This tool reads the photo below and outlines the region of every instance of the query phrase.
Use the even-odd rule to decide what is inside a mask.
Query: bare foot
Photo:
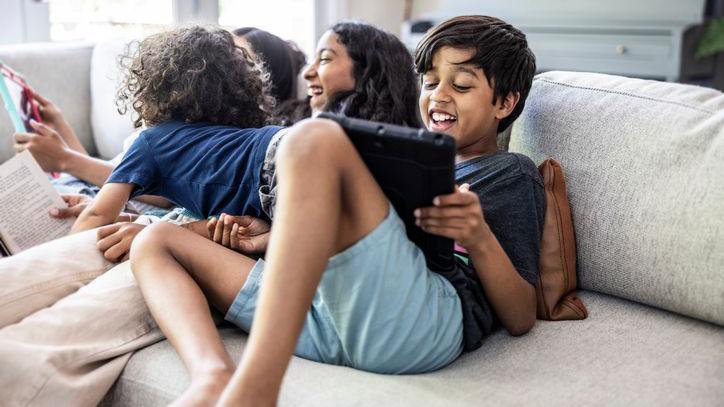
[[[224,389],[232,376],[233,370],[225,370],[208,374],[194,379],[184,393],[183,393],[169,406],[176,407],[202,407],[207,406],[211,407],[215,406]]]

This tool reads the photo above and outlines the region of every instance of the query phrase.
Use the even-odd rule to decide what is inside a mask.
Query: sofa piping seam
[[[616,94],[641,99],[658,102],[675,105],[713,115],[715,111],[712,111],[694,106],[679,102],[669,100],[654,98],[656,97],[645,96],[623,91],[619,91],[607,89],[575,85],[560,82],[542,78],[540,78],[535,80],[538,81],[563,86],[576,89],[595,91],[612,94]]]

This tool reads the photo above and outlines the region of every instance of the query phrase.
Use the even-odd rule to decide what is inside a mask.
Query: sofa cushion
[[[0,47],[0,58],[12,68],[25,77],[29,85],[40,94],[53,101],[61,110],[85,148],[92,154],[96,151],[93,141],[89,117],[90,101],[89,79],[92,45],[87,43],[38,43],[4,46]],[[12,134],[15,132],[4,108],[0,108],[0,163],[14,155]]]
[[[724,94],[715,90],[684,85],[589,73],[549,72],[536,77],[525,110],[514,126],[509,150],[526,154],[538,163],[549,157],[557,159],[566,170],[566,178],[577,243],[579,287],[615,295],[724,325],[724,154]]]
[[[508,405],[545,406],[616,405],[636,405],[719,406],[724,398],[724,329],[711,324],[597,293],[580,292],[590,311],[590,317],[585,321],[539,322],[529,334],[514,339],[501,329],[487,339],[480,349],[464,355],[451,365],[439,371],[421,375],[393,376],[374,374],[343,367],[326,365],[294,357],[287,372],[280,399],[279,406],[340,406],[345,405],[394,406],[452,406]],[[135,353],[102,405],[129,406],[165,406],[188,385],[188,378],[182,363],[167,340]],[[222,337],[233,358],[239,360],[247,337],[235,329],[222,329]]]
[[[124,52],[128,41],[117,40],[99,43],[94,47],[91,60],[90,84],[91,90],[91,120],[95,142],[99,156],[106,159],[111,159],[123,150],[123,142],[134,130],[130,111],[123,115],[119,113],[115,101],[118,87],[122,78],[118,58]]]

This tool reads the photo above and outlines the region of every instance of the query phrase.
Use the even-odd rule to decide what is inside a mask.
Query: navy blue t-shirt
[[[273,136],[282,127],[268,126],[257,129],[242,129],[205,123],[186,123],[178,121],[169,121],[143,131],[125,154],[122,160],[109,177],[107,183],[127,183],[134,184],[131,198],[144,194],[162,196],[177,205],[185,208],[201,218],[217,216],[223,212],[238,215],[249,215],[269,221],[269,217],[262,209],[258,192],[260,174],[268,144]]]
[[[538,271],[540,248],[545,211],[545,196],[542,179],[534,163],[527,157],[521,154],[504,152],[479,157],[457,164],[455,174],[457,184],[469,183],[471,191],[478,195],[485,220],[520,276],[530,284],[535,285],[538,279]],[[464,351],[471,351],[481,346],[482,339],[494,330],[499,322],[488,301],[475,269],[467,254],[459,251],[463,248],[456,248],[456,265],[451,271],[441,273],[455,288],[461,300],[463,320]]]

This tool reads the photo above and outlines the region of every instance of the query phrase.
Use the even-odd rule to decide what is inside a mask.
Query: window
[[[286,40],[292,40],[308,55],[312,55],[316,46],[314,0],[279,0],[269,1],[239,0],[219,0],[219,24],[229,29],[251,26],[268,31]]]
[[[80,40],[91,40],[96,41],[117,38],[131,38],[145,36],[162,30],[172,25],[174,21],[173,0],[49,0],[50,35],[51,40],[57,41]]]
[[[315,47],[315,4],[320,0],[278,0],[262,2],[255,0],[93,0],[49,0],[50,39],[54,41],[86,40],[99,41],[116,38],[138,38],[163,30],[171,26],[194,22],[218,24],[229,29],[252,26],[271,32],[284,39],[292,40],[308,54],[312,54]]]

